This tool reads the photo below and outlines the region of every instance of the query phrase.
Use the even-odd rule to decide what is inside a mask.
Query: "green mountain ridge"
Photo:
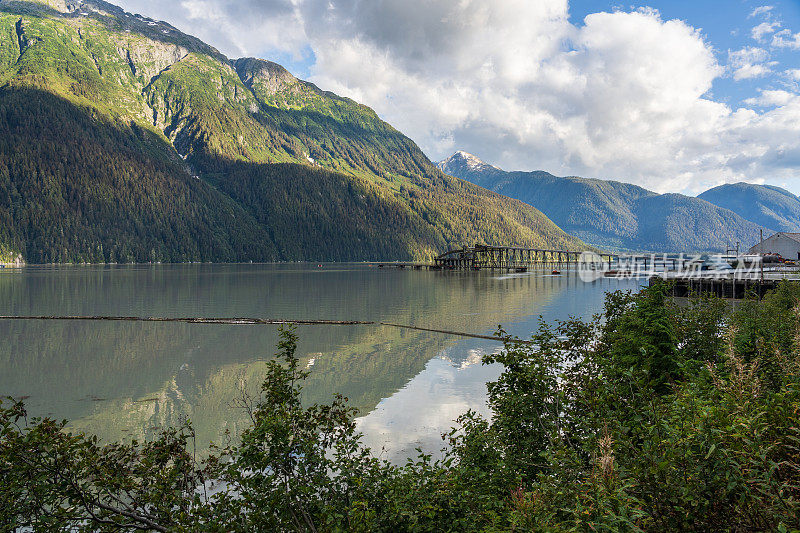
[[[653,252],[687,252],[724,251],[739,241],[745,248],[758,241],[761,221],[750,219],[735,211],[708,201],[679,194],[658,194],[638,186],[622,182],[576,177],[558,177],[543,171],[521,172],[507,172],[486,163],[466,152],[458,152],[438,165],[442,171],[504,195],[524,201],[540,210],[564,230],[595,246],[613,249]]]
[[[702,193],[698,197],[711,203],[730,210],[745,218],[776,232],[800,232],[800,198],[786,190],[775,186],[744,183],[737,183],[718,186]]]
[[[275,63],[251,58],[230,61],[217,50],[163,22],[128,13],[110,4],[95,0],[0,1],[0,245],[32,262],[227,261],[424,259],[453,246],[477,242],[580,249],[586,245],[563,232],[537,209],[441,173],[411,140],[381,120],[372,109],[299,80]]]

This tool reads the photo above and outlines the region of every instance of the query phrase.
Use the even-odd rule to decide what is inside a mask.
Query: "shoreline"
[[[235,262],[136,262],[115,262],[111,263],[97,262],[81,262],[39,263],[13,262],[4,262],[0,261],[0,268],[7,267],[44,267],[67,266],[159,266],[186,265],[302,265],[306,264],[310,265],[317,264],[329,265],[333,264],[340,265],[376,265],[379,263],[390,264],[396,261],[321,261],[307,260],[309,261],[284,261],[262,262],[253,261]]]
[[[27,264],[23,261],[18,261],[10,262],[0,261],[0,268],[19,268],[27,266]]]

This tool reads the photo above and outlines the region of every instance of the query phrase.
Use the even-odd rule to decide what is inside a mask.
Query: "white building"
[[[750,254],[779,254],[785,259],[800,260],[800,233],[789,233],[779,232],[765,239],[763,243],[759,243],[752,247],[748,252]]]

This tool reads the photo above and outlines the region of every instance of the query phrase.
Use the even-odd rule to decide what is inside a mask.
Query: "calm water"
[[[602,307],[605,290],[637,288],[641,281],[603,279],[589,285],[573,275],[466,273],[384,270],[362,265],[161,265],[157,266],[37,267],[0,270],[0,315],[97,315],[246,317],[380,321],[491,335],[501,323],[510,333],[526,337],[536,329],[539,314],[549,320],[591,315]],[[244,427],[245,416],[234,404],[242,390],[257,391],[277,340],[277,326],[104,322],[0,321],[0,396],[26,396],[30,413],[69,419],[72,427],[99,435],[103,440],[147,439],[162,427],[189,417],[196,428],[201,448],[230,430],[234,435]],[[324,402],[339,391],[363,414],[359,422],[368,444],[388,458],[401,459],[418,447],[434,452],[441,447],[440,433],[451,427],[454,419],[469,408],[486,413],[485,382],[498,376],[499,367],[480,365],[481,355],[499,349],[496,342],[384,327],[360,326],[300,326],[300,357],[312,372],[304,392],[306,401]]]

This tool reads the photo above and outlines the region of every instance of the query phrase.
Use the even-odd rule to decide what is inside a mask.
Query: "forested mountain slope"
[[[381,120],[371,109],[295,78],[279,65],[258,59],[229,60],[213,48],[167,24],[130,14],[99,0],[0,1],[0,248],[22,253],[28,262],[87,261],[215,261],[412,259],[432,256],[451,245],[484,242],[577,249],[585,245],[562,231],[536,209],[439,172],[412,141]]]
[[[524,172],[507,172],[487,164],[471,154],[459,152],[439,164],[441,170],[494,191],[526,202],[540,210],[563,229],[593,245],[623,250],[667,252],[723,251],[738,241],[747,246],[757,241],[760,227],[757,222],[748,220],[728,209],[714,205],[702,199],[676,194],[661,195],[634,185],[620,182],[574,177],[557,177],[544,171]]]
[[[711,203],[730,210],[751,221],[777,232],[800,232],[800,198],[782,188],[766,185],[760,185],[745,183],[736,183],[718,186],[702,193],[698,197]]]

